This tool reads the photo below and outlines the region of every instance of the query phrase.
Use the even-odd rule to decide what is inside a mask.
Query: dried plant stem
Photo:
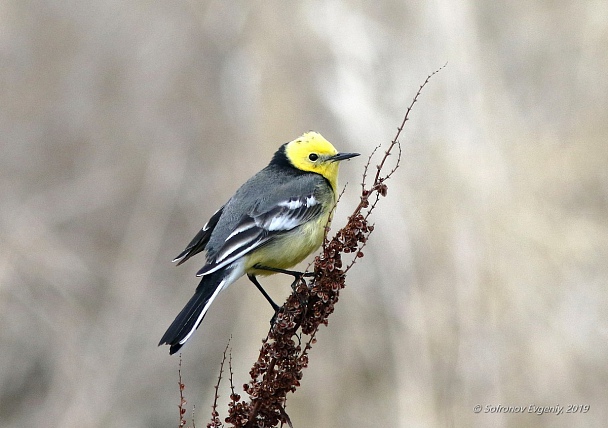
[[[219,413],[217,410],[217,403],[219,396],[219,388],[221,381],[226,360],[231,338],[230,338],[224,350],[221,362],[220,367],[217,383],[214,387],[215,391],[214,396],[214,401],[212,407],[212,420],[207,424],[207,428],[212,428],[219,427],[223,426],[219,418]],[[232,387],[232,367],[231,363],[232,357],[230,351],[229,362],[230,383],[231,385],[233,395],[234,391]]]
[[[186,426],[186,421],[184,418],[186,411],[185,404],[187,403],[185,399],[183,394],[185,386],[182,380],[181,368],[182,366],[182,359],[181,352],[179,356],[178,377],[178,383],[179,387],[180,401],[178,406],[179,412],[179,428]]]
[[[250,401],[238,401],[237,395],[233,393],[226,422],[234,426],[247,428],[276,426],[280,423],[292,425],[284,408],[287,393],[296,391],[303,376],[302,371],[308,364],[308,353],[316,341],[315,337],[320,325],[327,325],[329,316],[333,311],[339,297],[339,292],[345,285],[345,274],[363,254],[362,250],[374,227],[368,224],[369,215],[375,208],[381,196],[387,196],[386,182],[399,167],[402,153],[399,137],[420,94],[429,81],[445,65],[429,75],[419,88],[407,110],[394,138],[378,163],[373,183],[368,188],[365,183],[372,158],[379,147],[373,150],[365,166],[361,188],[360,202],[349,217],[346,225],[335,234],[331,240],[325,239],[321,254],[314,259],[314,278],[308,283],[302,277],[283,306],[262,345],[258,359],[250,371],[251,380],[243,388]],[[387,159],[396,149],[398,152],[395,165],[382,176],[387,167]],[[353,253],[355,255],[343,270],[342,254]],[[302,347],[302,338],[305,334],[308,338]]]

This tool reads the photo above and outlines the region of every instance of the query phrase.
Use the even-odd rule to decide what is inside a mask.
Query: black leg
[[[249,274],[247,275],[251,282],[255,283],[254,284],[267,300],[273,308],[276,314],[280,308],[270,297],[257,280],[258,279],[254,276],[256,275]]]
[[[295,291],[295,288],[300,279],[304,277],[312,277],[315,275],[314,272],[304,272],[294,271],[276,268],[260,265],[258,264],[253,267],[259,270],[265,270],[273,272],[286,274],[294,277],[294,280],[290,287]]]
[[[310,277],[314,276],[314,272],[303,272],[288,270],[277,268],[256,264],[253,268],[260,270],[265,270],[273,272],[286,274],[295,277],[299,278],[302,277]]]

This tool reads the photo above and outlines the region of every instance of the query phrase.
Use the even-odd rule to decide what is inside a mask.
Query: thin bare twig
[[[181,366],[182,368],[182,356],[180,352],[179,356],[178,377],[179,392],[180,396],[180,401],[178,406],[179,412],[179,428],[186,426],[186,421],[184,418],[186,411],[185,405],[187,402],[185,399],[183,394],[185,387],[184,383],[182,381]]]
[[[223,426],[219,418],[219,413],[217,410],[217,403],[219,396],[219,387],[221,383],[224,367],[227,357],[227,355],[232,337],[230,337],[225,347],[220,365],[219,373],[217,382],[213,389],[215,389],[214,400],[212,407],[212,420],[207,424],[207,428],[214,428]],[[232,381],[231,350],[230,352],[229,366],[230,378],[230,382],[232,390],[232,395],[234,395],[234,391]]]

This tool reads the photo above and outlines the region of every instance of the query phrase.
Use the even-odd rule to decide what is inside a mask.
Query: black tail
[[[170,345],[170,354],[176,353],[189,338],[200,324],[211,304],[219,292],[224,287],[226,279],[224,269],[209,275],[203,277],[197,288],[195,293],[175,319],[164,334],[159,343],[159,346],[165,344]]]

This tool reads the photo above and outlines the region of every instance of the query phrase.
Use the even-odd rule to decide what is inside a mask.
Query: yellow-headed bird
[[[277,311],[278,307],[265,292],[256,279],[256,275],[267,275],[282,271],[297,264],[320,246],[336,200],[339,162],[360,155],[356,153],[339,153],[332,144],[316,132],[309,132],[296,139],[281,146],[267,166],[243,184],[229,200],[209,220],[181,254],[173,260],[179,265],[194,255],[206,249],[206,263],[196,274],[202,278],[193,296],[168,328],[158,345],[170,344],[170,354],[177,352],[196,330],[214,300],[220,292],[246,273]]]

